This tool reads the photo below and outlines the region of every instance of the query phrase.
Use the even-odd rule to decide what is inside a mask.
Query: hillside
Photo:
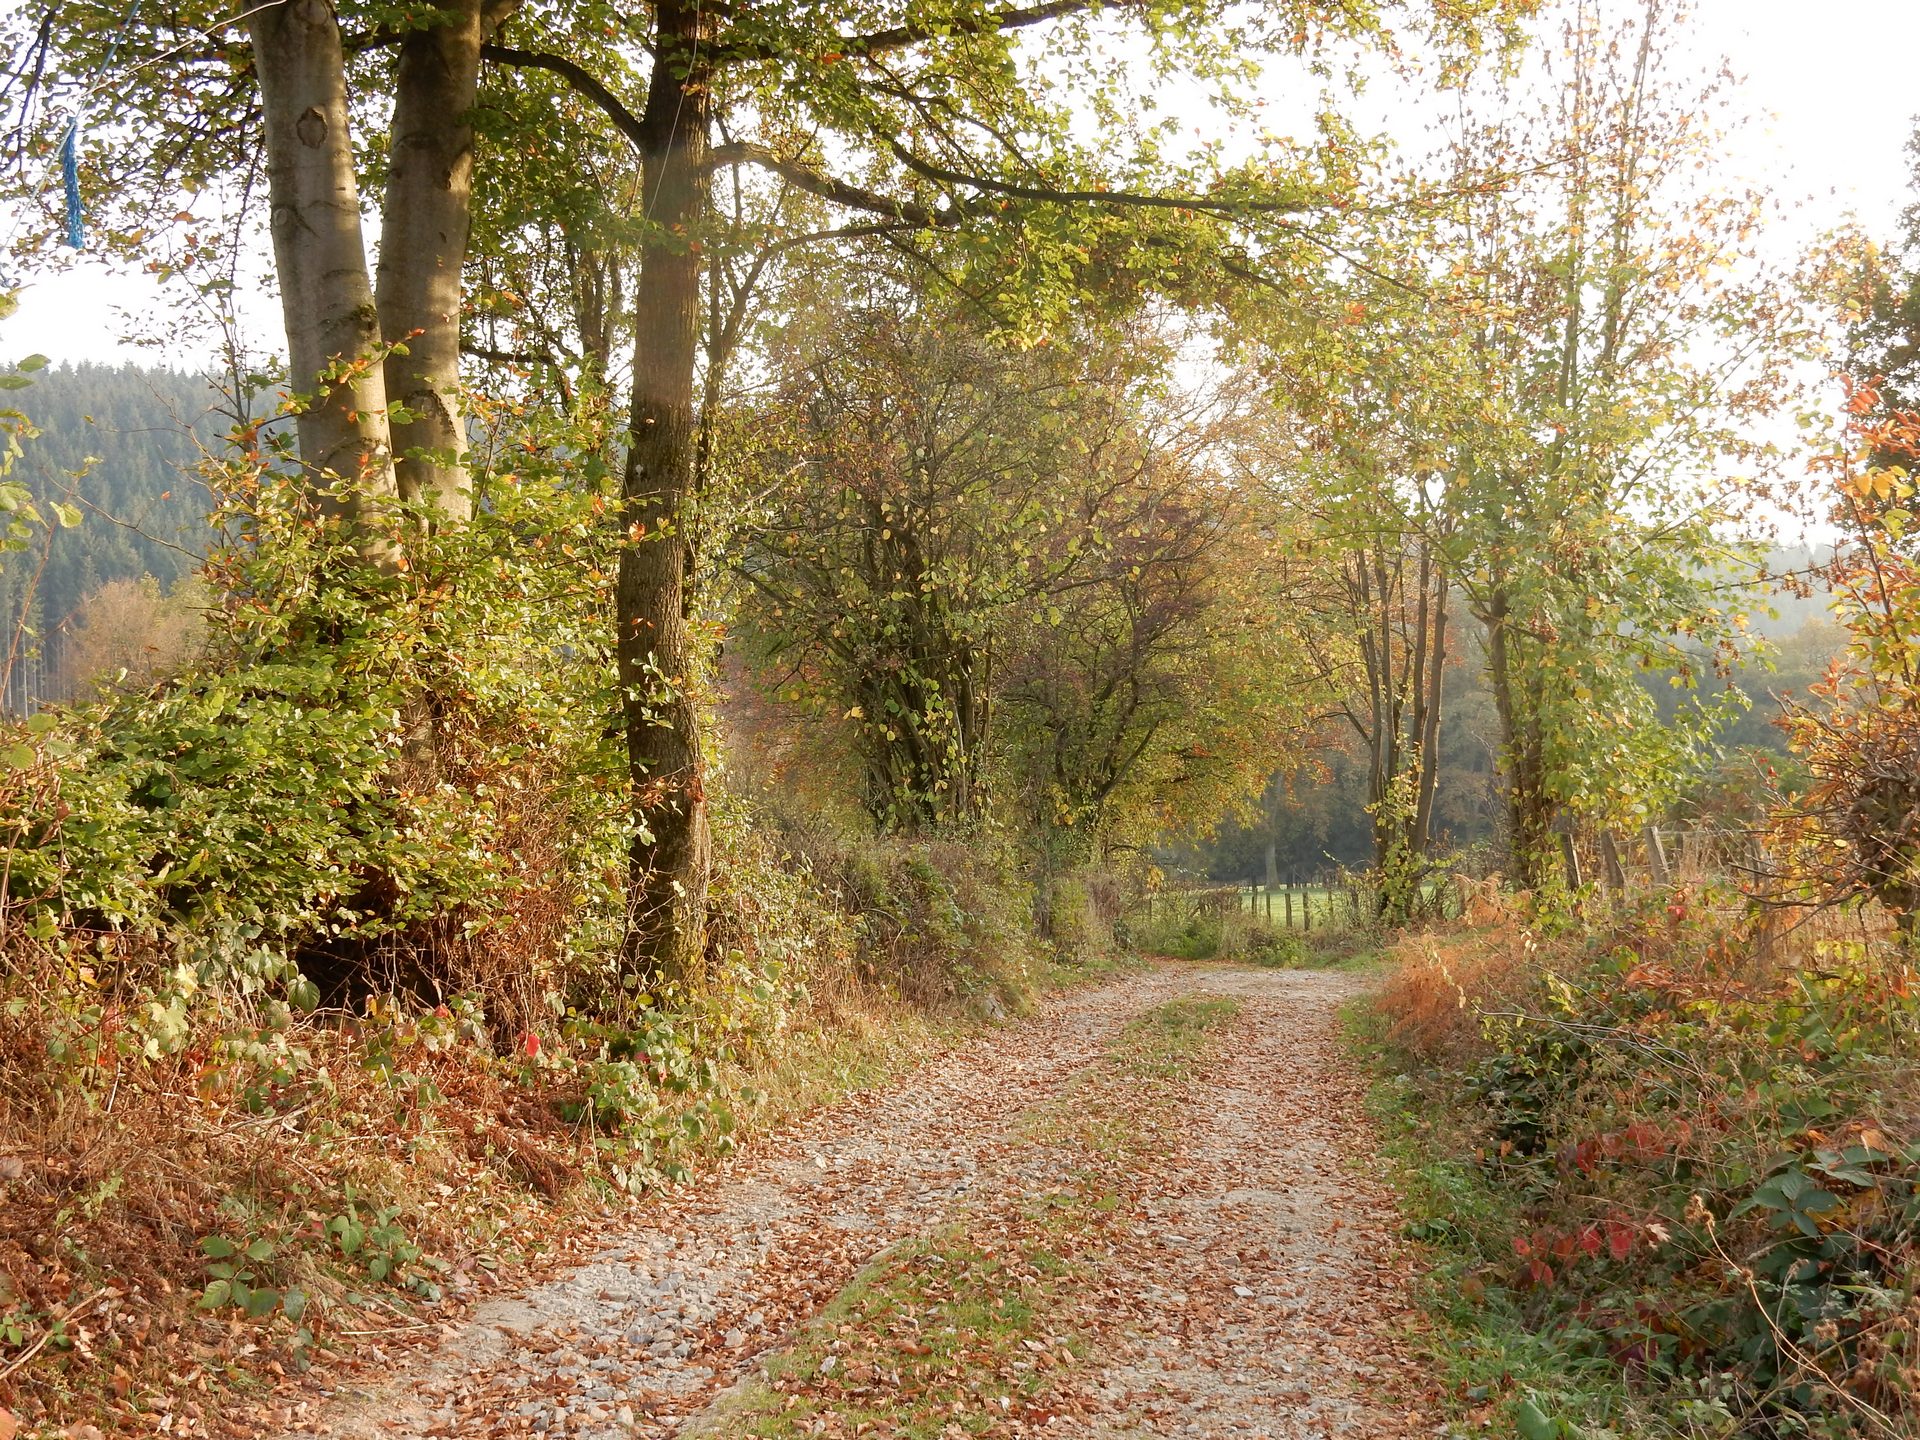
[[[151,577],[164,592],[192,572],[206,548],[210,496],[193,471],[204,446],[211,446],[231,423],[215,411],[218,395],[206,378],[165,369],[85,364],[50,367],[10,397],[39,433],[25,440],[15,475],[31,484],[39,501],[60,500],[78,507],[84,519],[75,529],[51,529],[27,550],[0,554],[0,627],[12,657],[1,676],[0,709],[20,715],[64,694],[68,640],[89,598],[107,584]]]

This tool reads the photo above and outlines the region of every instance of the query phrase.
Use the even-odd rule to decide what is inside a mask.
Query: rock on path
[[[686,1189],[637,1211],[629,1227],[587,1263],[516,1296],[484,1303],[437,1348],[374,1380],[363,1373],[305,1414],[295,1433],[356,1437],[547,1435],[589,1440],[675,1435],[886,1247],[939,1225],[977,1187],[1031,1185],[1014,1122],[1099,1060],[1128,1020],[1180,994],[1233,994],[1244,1007],[1233,1047],[1199,1076],[1189,1142],[1162,1167],[1105,1284],[1134,1297],[1087,1360],[1086,1392],[1098,1416],[1089,1437],[1298,1437],[1432,1433],[1433,1424],[1391,1397],[1418,1387],[1395,1348],[1407,1273],[1387,1195],[1350,1164],[1365,1152],[1357,1081],[1341,1066],[1334,1015],[1357,983],[1338,974],[1169,965],[1051,1002],[1040,1014],[959,1045],[883,1090],[853,1097],[748,1146]]]

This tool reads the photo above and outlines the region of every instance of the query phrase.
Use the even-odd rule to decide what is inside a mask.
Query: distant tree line
[[[148,624],[171,633],[182,617],[158,618],[153,602],[163,601],[196,569],[207,547],[210,497],[195,468],[204,447],[212,445],[229,424],[213,410],[218,395],[206,377],[162,368],[84,364],[53,367],[36,377],[29,409],[36,435],[26,440],[16,475],[32,487],[37,502],[70,504],[80,512],[81,523],[71,528],[51,527],[28,548],[0,556],[1,709],[17,715],[69,694],[88,656],[138,652],[146,643],[136,632]],[[88,623],[88,603],[118,581],[107,610]],[[109,624],[126,635],[109,645],[104,634]],[[77,638],[91,629],[90,643]]]

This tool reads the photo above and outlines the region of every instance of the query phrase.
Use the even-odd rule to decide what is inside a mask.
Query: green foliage
[[[1184,913],[1151,918],[1146,923],[1128,927],[1128,940],[1144,953],[1189,960],[1211,959],[1219,955],[1226,926],[1225,911],[1194,908]]]
[[[367,691],[317,655],[301,663],[270,661],[236,671],[191,677],[155,697],[128,701],[92,718],[56,789],[67,814],[50,824],[50,814],[17,817],[16,895],[37,897],[111,927],[239,923],[280,934],[344,933],[417,919],[451,898],[436,891],[456,885],[470,896],[485,878],[441,858],[453,837],[392,793],[382,780],[403,742],[399,694]],[[376,869],[389,873],[400,906],[383,915],[366,891]]]
[[[1534,891],[1552,884],[1553,825],[1565,816],[1632,825],[1663,813],[1683,792],[1744,696],[1717,681],[1755,647],[1735,577],[1756,570],[1755,517],[1769,502],[1779,457],[1750,437],[1752,421],[1792,392],[1791,357],[1817,351],[1816,323],[1785,276],[1769,276],[1751,250],[1760,197],[1717,191],[1710,170],[1722,147],[1709,118],[1721,97],[1715,82],[1687,73],[1668,7],[1545,11],[1541,37],[1565,63],[1527,65],[1525,86],[1488,73],[1464,86],[1463,126],[1435,163],[1455,198],[1376,231],[1378,270],[1420,279],[1402,290],[1362,276],[1337,291],[1354,321],[1309,362],[1291,355],[1300,333],[1291,313],[1270,317],[1277,399],[1315,428],[1314,483],[1299,501],[1328,543],[1385,532],[1396,557],[1408,538],[1431,550],[1481,633],[1507,812],[1508,870]],[[1370,797],[1378,804],[1396,767],[1378,766]],[[1655,700],[1654,676],[1685,698],[1678,706]],[[1468,176],[1525,174],[1517,183],[1471,185]],[[1679,333],[1702,337],[1699,347],[1669,343]]]
[[[1307,933],[1289,931],[1267,921],[1262,913],[1247,908],[1240,893],[1233,891],[1203,891],[1186,894],[1168,892],[1156,897],[1151,905],[1131,910],[1123,928],[1124,942],[1139,953],[1189,960],[1216,959],[1248,963],[1270,968],[1291,968],[1312,964],[1317,955]]]
[[[855,846],[843,854],[840,872],[844,900],[859,918],[861,970],[874,981],[920,1003],[963,1003],[1000,1015],[1030,990],[1035,962],[1028,893],[1015,876],[1012,858],[983,835],[978,843],[878,841]]]
[[[189,936],[240,928],[297,948],[414,935],[457,914],[470,935],[508,920],[530,884],[572,892],[583,938],[596,923],[594,903],[615,904],[602,875],[624,840],[618,799],[597,782],[610,766],[593,717],[611,710],[593,586],[550,574],[545,551],[590,529],[590,497],[570,491],[531,435],[518,473],[491,482],[492,501],[460,539],[417,540],[404,576],[360,573],[347,584],[321,583],[324,575],[353,565],[338,534],[314,524],[297,489],[243,461],[223,476],[222,527],[236,539],[214,570],[230,599],[221,633],[201,667],[150,693],[118,696],[23,738],[32,760],[0,778],[0,823],[9,832],[14,913],[44,936],[62,922],[121,932]],[[528,795],[541,795],[560,848],[561,874],[529,874],[509,844],[526,833]],[[433,722],[420,709],[423,687],[443,698]],[[424,769],[418,751],[430,722],[435,755]]]
[[[210,1278],[198,1304],[204,1309],[215,1310],[231,1306],[250,1319],[260,1319],[284,1307],[289,1319],[298,1321],[304,1310],[305,1296],[298,1288],[282,1291],[265,1282],[262,1267],[275,1258],[276,1248],[272,1241],[261,1237],[242,1244],[218,1235],[204,1238],[200,1243],[201,1252],[208,1258],[207,1272]]]
[[[737,1120],[725,1097],[721,1069],[735,1057],[726,1039],[702,1033],[699,1015],[677,1014],[649,1007],[616,1022],[570,1020],[561,1029],[570,1046],[555,1067],[578,1097],[561,1101],[560,1113],[568,1122],[588,1126],[616,1184],[636,1192],[650,1185],[687,1179],[686,1155],[697,1145],[710,1152],[730,1151]],[[704,1008],[710,1015],[721,1008],[710,995]],[[750,1106],[755,1098],[750,1090],[740,1098]]]
[[[1229,810],[1260,781],[1266,749],[1286,717],[1287,654],[1270,622],[1274,607],[1254,515],[1214,473],[1226,423],[1171,388],[1171,345],[1141,324],[1083,328],[1074,345],[1021,350],[991,336],[977,306],[946,301],[917,280],[878,266],[859,276],[863,302],[850,317],[822,319],[810,305],[790,317],[772,345],[790,377],[728,450],[758,499],[741,518],[742,617],[755,643],[757,677],[778,703],[818,726],[807,745],[856,768],[862,803],[880,828],[912,833],[1002,818],[1057,871],[1099,859],[1102,848]]]
[[[426,1300],[438,1300],[441,1291],[432,1274],[446,1268],[444,1262],[425,1256],[400,1220],[400,1208],[392,1205],[378,1206],[362,1203],[349,1191],[344,1210],[327,1220],[323,1233],[331,1241],[342,1261],[374,1282],[408,1290]]]

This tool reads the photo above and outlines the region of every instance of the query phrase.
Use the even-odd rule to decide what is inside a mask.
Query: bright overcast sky
[[[1809,199],[1804,224],[1778,238],[1783,260],[1810,236],[1853,212],[1875,232],[1888,233],[1906,199],[1907,164],[1904,148],[1920,98],[1912,83],[1914,57],[1920,54],[1920,0],[1828,0],[1813,6],[1802,0],[1696,0],[1696,30],[1703,59],[1725,56],[1744,81],[1744,108],[1765,118],[1741,137],[1727,159],[1729,176],[1768,188],[1783,200]],[[109,275],[101,264],[82,261],[73,274],[38,282],[23,294],[19,313],[0,327],[0,354],[11,359],[38,351],[58,360],[130,358],[195,366],[204,356],[131,350],[120,343],[118,309],[147,310],[157,298],[152,282],[136,275]],[[260,334],[254,342],[272,347],[278,337]]]

